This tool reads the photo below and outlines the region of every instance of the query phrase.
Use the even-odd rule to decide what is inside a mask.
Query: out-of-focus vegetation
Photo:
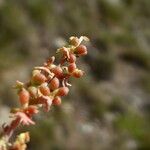
[[[61,107],[53,107],[49,114],[42,114],[36,117],[37,122],[37,126],[28,128],[31,133],[31,141],[29,144],[29,149],[44,150],[109,150],[150,150],[150,68],[150,0],[24,0],[0,0],[0,77],[1,81],[0,88],[0,117],[0,123],[7,119],[7,115],[8,107],[18,105],[14,92],[11,87],[17,79],[23,81],[27,80],[31,70],[34,65],[39,65],[43,62],[45,58],[53,54],[56,48],[72,35],[80,36],[85,35],[91,39],[91,43],[89,46],[89,54],[85,59],[80,62],[80,66],[86,70],[86,76],[78,81],[73,80],[73,86],[69,96],[64,99]],[[17,130],[27,130],[21,128]]]

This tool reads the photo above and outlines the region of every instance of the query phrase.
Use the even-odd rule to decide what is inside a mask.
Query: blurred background
[[[78,80],[75,79],[71,81],[73,85],[68,96],[63,99],[63,104],[59,107],[53,107],[49,113],[42,113],[34,118],[38,125],[25,128],[19,128],[18,132],[27,130],[31,132],[31,141],[28,145],[29,150],[117,150],[150,150],[150,0],[10,0],[0,0],[0,77],[1,81],[0,86],[0,124],[8,119],[9,108],[18,106],[17,97],[15,92],[12,87],[17,79],[24,82],[29,79],[32,68],[36,65],[42,64],[47,57],[53,55],[58,47],[63,45],[69,37],[73,35],[78,37],[82,35],[88,36],[92,42],[88,44],[89,54],[79,62],[79,67],[86,71],[86,76]]]

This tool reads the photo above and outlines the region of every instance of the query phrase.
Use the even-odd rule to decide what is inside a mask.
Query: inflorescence
[[[84,41],[89,41],[88,37],[82,36],[79,38],[73,36],[69,38],[69,43],[67,46],[60,48],[56,51],[56,56],[49,57],[47,60],[42,66],[38,66],[33,69],[30,81],[26,83],[23,83],[19,81],[16,81],[16,85],[14,87],[17,91],[18,96],[20,104],[20,108],[14,108],[10,110],[12,120],[10,124],[3,124],[2,128],[3,130],[0,141],[0,150],[25,150],[27,146],[26,144],[30,139],[29,132],[22,133],[18,135],[14,142],[10,142],[10,138],[13,134],[15,129],[20,125],[35,125],[35,121],[31,118],[40,111],[38,110],[42,107],[45,111],[49,112],[51,105],[61,105],[62,97],[67,95],[69,91],[69,87],[72,85],[68,81],[70,77],[80,78],[84,75],[84,71],[80,70],[77,66],[76,61],[78,57],[83,56],[87,54],[87,50],[86,46],[81,43]],[[56,63],[56,59],[58,63]]]

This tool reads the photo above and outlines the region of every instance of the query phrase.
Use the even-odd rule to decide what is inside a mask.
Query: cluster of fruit
[[[35,124],[35,123],[32,119],[33,115],[38,113],[40,107],[44,108],[44,110],[49,111],[52,104],[53,105],[60,105],[62,100],[61,99],[62,97],[67,95],[69,91],[69,86],[72,86],[71,85],[68,81],[70,77],[81,78],[84,74],[83,70],[78,69],[76,63],[77,57],[83,56],[87,54],[87,50],[86,46],[81,44],[83,40],[84,41],[88,41],[88,38],[84,36],[79,37],[81,38],[74,37],[70,37],[68,45],[57,50],[56,55],[60,57],[56,58],[54,56],[50,58],[41,66],[35,67],[32,72],[32,75],[30,81],[26,83],[23,83],[19,81],[17,81],[15,87],[17,90],[21,107],[19,108],[12,108],[11,112],[13,119],[10,125],[3,125],[4,135],[8,137],[10,137],[14,131],[14,130],[19,124],[26,125]],[[11,148],[16,148],[17,150],[16,145],[15,145],[12,144]],[[59,64],[55,63],[57,62],[61,62]],[[57,59],[59,60],[54,60]]]

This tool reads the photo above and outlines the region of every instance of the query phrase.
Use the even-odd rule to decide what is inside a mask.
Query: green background
[[[85,77],[77,80],[75,79],[71,80],[73,85],[68,96],[64,98],[61,107],[52,107],[49,113],[42,113],[34,118],[38,125],[24,128],[19,128],[17,132],[29,130],[31,133],[31,141],[28,145],[29,150],[117,150],[150,150],[150,53],[150,0],[0,0],[0,94],[0,123],[8,120],[9,107],[15,107],[19,105],[16,94],[12,87],[17,79],[24,82],[29,79],[32,68],[36,65],[42,64],[47,57],[53,55],[56,49],[64,43],[69,37],[73,35],[78,37],[82,35],[88,36],[92,41],[87,45],[89,50],[88,56],[79,61],[79,66],[87,72]]]

